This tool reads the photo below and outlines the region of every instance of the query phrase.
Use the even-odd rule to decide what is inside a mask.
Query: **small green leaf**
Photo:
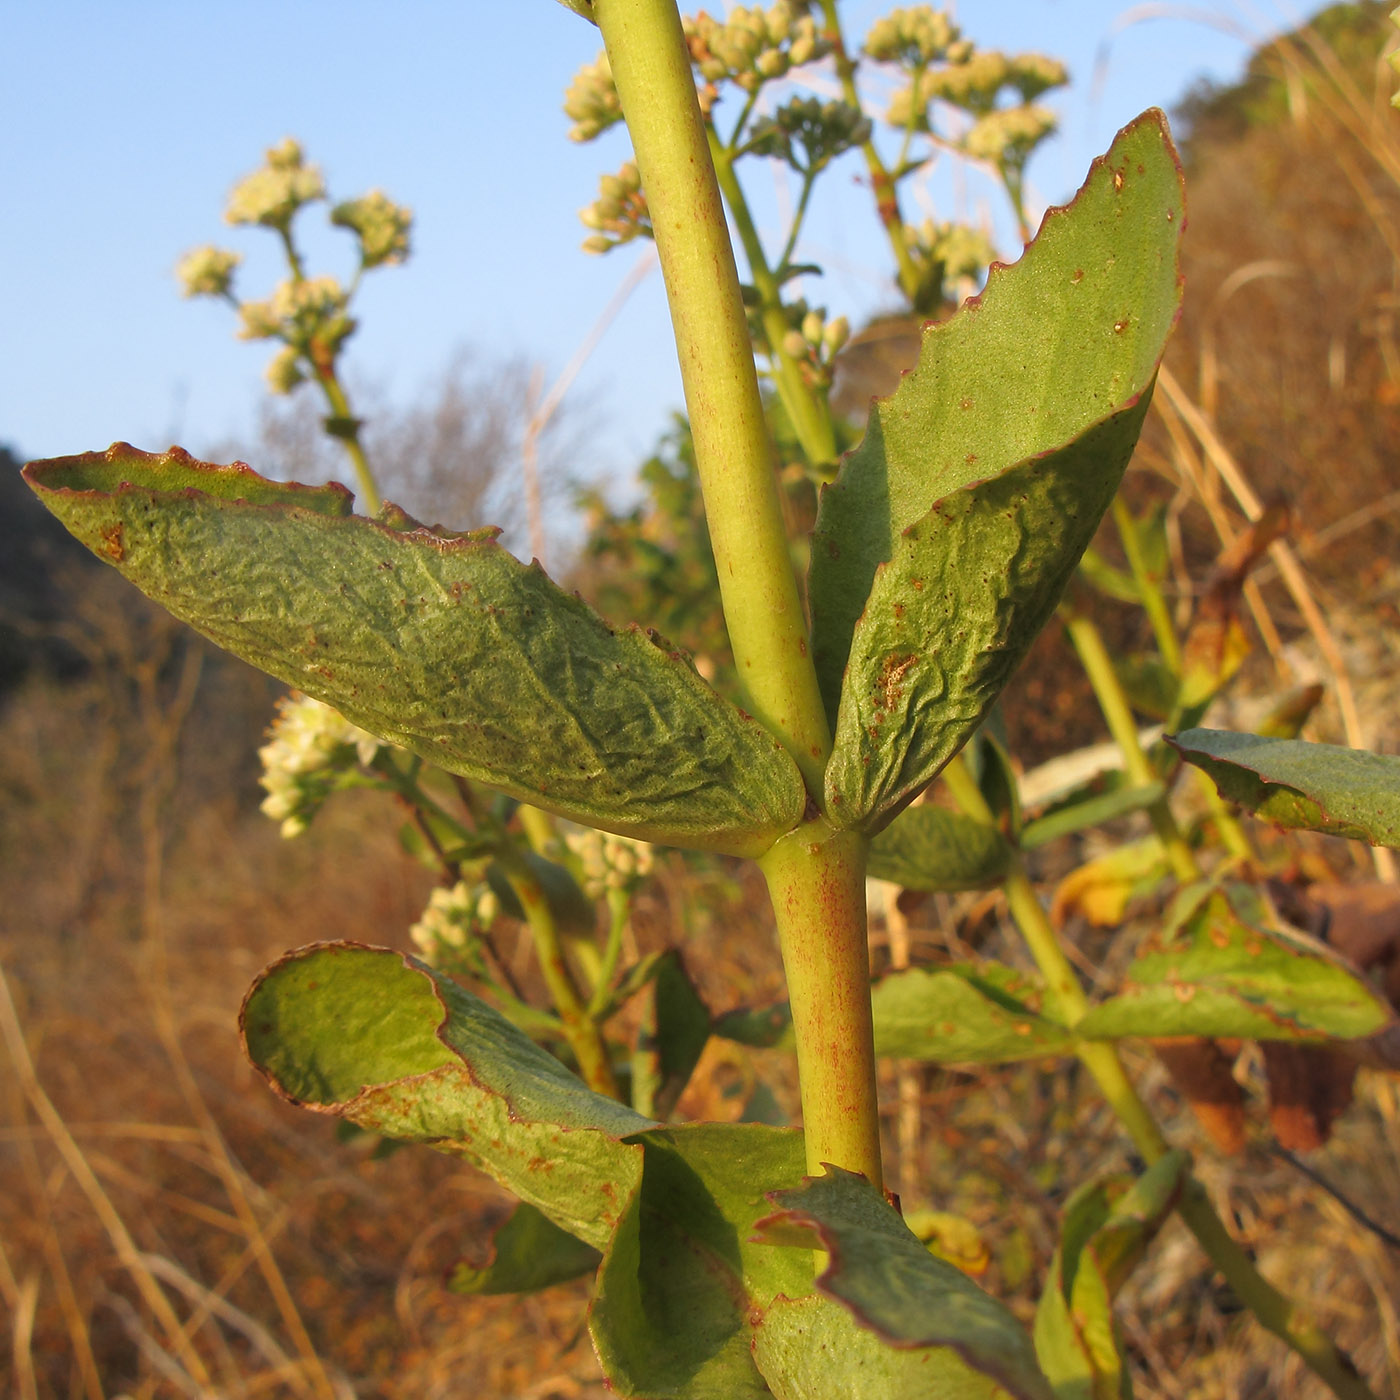
[[[1035,849],[1059,837],[1104,824],[1120,817],[1149,807],[1165,796],[1164,784],[1155,782],[1141,786],[1118,786],[1070,805],[1059,806],[1051,813],[1026,823],[1021,835],[1020,846],[1026,850]]]
[[[566,868],[530,849],[520,855],[543,891],[557,926],[562,931],[590,938],[596,931],[596,909]],[[502,912],[514,919],[524,920],[527,915],[505,871],[499,863],[492,861],[485,873],[487,882],[499,901]]]
[[[946,1064],[1013,1062],[1068,1051],[1073,1045],[1073,1034],[1044,1011],[1046,992],[1040,984],[1010,968],[991,962],[912,969],[886,974],[872,988],[876,1050],[879,1056]]]
[[[1079,574],[1099,592],[1110,598],[1135,605],[1142,603],[1141,592],[1133,575],[1110,564],[1091,546],[1085,550],[1079,564]]]
[[[270,483],[245,467],[214,467],[177,451],[154,457],[119,443],[107,452],[28,465],[24,475],[40,497],[74,534],[161,604],[224,647],[342,711],[353,722],[449,770],[587,824],[665,844],[756,856],[799,820],[806,798],[799,771],[771,734],[711,689],[681,654],[639,628],[612,629],[580,599],[500,549],[491,530],[458,537],[353,516],[344,487],[309,488]]]
[[[1034,1336],[1037,1356],[1059,1400],[1131,1400],[1132,1390],[1112,1309],[1112,1298],[1141,1258],[1180,1194],[1189,1163],[1186,1153],[1170,1151],[1138,1179],[1116,1177],[1089,1184],[1077,1190],[1066,1205],[1062,1220],[1062,1240],[1053,1258],[1049,1279],[1037,1311]]]
[[[872,840],[868,861],[868,875],[917,891],[958,891],[993,887],[1004,877],[1012,851],[994,827],[941,807],[926,803],[907,809]]]
[[[1139,432],[1159,359],[1179,306],[1178,241],[1182,226],[1180,171],[1160,114],[1148,113],[1124,130],[1069,207],[1049,214],[1039,236],[1016,266],[994,268],[986,290],[945,323],[926,331],[922,358],[890,399],[876,405],[865,439],[823,494],[813,539],[810,584],[815,662],[837,741],[824,786],[831,819],[876,830],[937,772],[982,719],[1050,612],[1112,497]]]
[[[758,1008],[743,1007],[721,1014],[713,1024],[713,1034],[753,1048],[794,1048],[790,1006],[788,1002],[783,1001]]]
[[[646,1116],[665,1120],[674,1108],[710,1036],[711,1017],[687,973],[677,950],[667,950],[661,957],[646,985],[643,1009],[632,1060],[632,1102],[635,1109]]]
[[[650,1125],[647,1119],[591,1090],[484,1002],[422,964],[390,950],[341,943],[315,945],[289,954],[266,970],[246,997],[240,1021],[248,1057],[280,1095],[306,1108],[347,1118],[364,1129],[468,1158],[563,1229],[596,1248],[604,1248],[641,1180],[641,1153],[620,1139]]]
[[[887,974],[871,987],[876,1053],[882,1057],[945,1064],[1007,1063],[1067,1052],[1074,1045],[1074,1036],[1045,1008],[1046,994],[1043,986],[1011,968],[992,962],[913,968]],[[758,1048],[792,1047],[791,1013],[786,1001],[763,1008],[734,1010],[717,1018],[714,1034]]]
[[[1135,654],[1115,658],[1113,670],[1133,709],[1155,721],[1166,722],[1173,714],[1182,690],[1181,678],[1159,657],[1141,654]]]
[[[759,1236],[773,1243],[827,1250],[831,1261],[818,1281],[819,1290],[843,1303],[862,1324],[895,1348],[927,1350],[927,1393],[932,1393],[945,1359],[940,1353],[951,1348],[965,1365],[1023,1400],[1047,1400],[1052,1395],[1037,1365],[1030,1340],[1007,1308],[984,1292],[957,1269],[932,1255],[873,1186],[863,1177],[829,1166],[825,1176],[806,1179],[800,1188],[773,1193],[777,1211],[758,1223]],[[841,1356],[828,1353],[822,1358],[833,1374],[827,1394],[884,1395],[874,1384],[843,1391],[850,1380]]]
[[[449,1273],[446,1287],[453,1293],[491,1295],[534,1292],[594,1271],[601,1257],[598,1251],[557,1226],[534,1207],[520,1202],[491,1237],[487,1259],[481,1265],[462,1260]]]
[[[1284,827],[1310,829],[1392,847],[1400,847],[1400,756],[1383,755],[1337,746],[1193,728],[1167,739],[1186,761],[1206,771],[1226,799],[1238,803],[1260,817]]]
[[[1125,976],[1119,994],[1092,1008],[1075,1028],[1080,1035],[1094,1039],[1190,1036],[1290,1041],[1349,1039],[1371,1034],[1392,1020],[1387,1008],[1358,976],[1306,936],[1273,927],[1257,892],[1248,885],[1194,886],[1180,892],[1163,930],[1148,937]]]

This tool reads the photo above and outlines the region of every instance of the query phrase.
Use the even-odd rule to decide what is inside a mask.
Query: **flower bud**
[[[267,367],[266,376],[271,392],[281,395],[287,394],[304,380],[305,376],[301,366],[299,352],[290,346],[286,346],[276,354]]]
[[[239,253],[206,246],[191,251],[177,265],[175,271],[184,297],[229,295],[233,271],[242,259]]]
[[[410,209],[393,203],[380,190],[374,190],[358,199],[341,203],[332,210],[331,223],[355,231],[360,243],[362,266],[366,269],[384,264],[402,263],[409,255],[409,235],[413,217]]]
[[[226,208],[226,221],[231,224],[258,224],[286,231],[296,213],[304,204],[323,198],[325,194],[324,182],[318,167],[304,165],[300,146],[290,138],[266,153],[266,165],[238,183],[230,194]]]

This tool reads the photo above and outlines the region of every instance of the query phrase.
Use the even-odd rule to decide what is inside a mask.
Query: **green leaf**
[[[887,974],[871,987],[876,1052],[881,1057],[947,1064],[998,1063],[1015,1062],[1069,1051],[1075,1042],[1072,1033],[1043,1008],[1047,995],[1042,985],[1009,967],[988,961],[973,965],[912,968]],[[719,1017],[713,1026],[715,1035],[758,1048],[793,1047],[789,1004],[782,1002],[764,1008],[735,1010]]]
[[[1368,1035],[1390,1022],[1390,1012],[1365,983],[1324,948],[1304,935],[1271,926],[1269,915],[1253,886],[1230,885],[1219,888],[1194,886],[1182,891],[1170,910],[1165,928],[1147,939],[1124,978],[1119,994],[1092,1008],[1075,1028],[1082,1037],[1097,1039],[1187,1036],[1289,1041],[1348,1039]]]
[[[863,1177],[829,1166],[824,1177],[808,1178],[800,1188],[773,1193],[777,1211],[758,1223],[759,1236],[773,1243],[827,1250],[831,1260],[818,1282],[819,1290],[843,1303],[862,1324],[895,1348],[927,1350],[924,1394],[941,1394],[935,1387],[950,1348],[965,1365],[1021,1400],[1049,1400],[1051,1393],[1037,1365],[1029,1338],[1006,1307],[985,1293],[956,1268],[931,1254],[874,1187]],[[831,1376],[826,1395],[884,1396],[876,1377],[864,1377],[851,1389],[862,1359],[826,1350],[822,1358]]]
[[[534,1207],[520,1202],[491,1237],[487,1258],[481,1265],[462,1260],[449,1273],[446,1287],[453,1293],[490,1295],[534,1292],[594,1271],[601,1257],[598,1251],[557,1226]]]
[[[1155,721],[1166,722],[1175,710],[1182,688],[1181,678],[1159,657],[1141,653],[1114,658],[1114,672],[1133,709]]]
[[[678,951],[668,949],[660,958],[646,984],[646,994],[632,1062],[632,1102],[636,1111],[664,1121],[675,1107],[710,1036],[711,1017],[686,971]]]
[[[1117,786],[1073,804],[1060,806],[1050,813],[1026,823],[1021,835],[1020,846],[1026,850],[1035,849],[1059,837],[1104,824],[1120,817],[1149,807],[1164,796],[1166,787],[1158,781],[1140,786]]]
[[[763,1314],[752,1339],[755,1359],[777,1400],[1006,1400],[1007,1391],[990,1378],[977,1372],[950,1349],[897,1349],[890,1347],[843,1308],[837,1307],[818,1295],[795,1300],[779,1299]]]
[[[793,1048],[795,1042],[793,1038],[790,1005],[783,1001],[759,1008],[741,1007],[722,1014],[715,1020],[712,1030],[715,1035],[753,1048]]]
[[[1400,847],[1400,758],[1337,746],[1193,728],[1168,739],[1184,760],[1206,771],[1227,800],[1240,804],[1260,817],[1284,827],[1309,829],[1392,847]]]
[[[1108,563],[1092,546],[1085,550],[1079,564],[1079,574],[1099,592],[1118,601],[1136,605],[1141,604],[1142,599],[1141,592],[1133,575]]]
[[[814,656],[837,743],[825,780],[828,813],[839,823],[876,829],[931,778],[976,727],[1050,613],[1115,490],[1139,431],[1160,356],[1179,304],[1178,240],[1182,225],[1180,170],[1160,113],[1148,113],[1125,129],[1069,207],[1048,214],[1039,236],[1016,266],[994,268],[986,290],[945,323],[927,330],[920,363],[873,413],[865,439],[823,494],[813,540],[810,579]]]
[[[1037,1356],[1059,1400],[1131,1400],[1132,1389],[1112,1308],[1113,1296],[1139,1261],[1180,1194],[1190,1161],[1184,1152],[1168,1152],[1138,1179],[1116,1177],[1090,1183],[1076,1191],[1065,1207],[1061,1225],[1062,1240],[1055,1253],[1047,1285],[1037,1311],[1034,1336]]]
[[[581,600],[499,548],[490,530],[456,538],[353,516],[344,487],[313,489],[268,482],[245,467],[215,467],[178,452],[153,457],[119,443],[107,452],[28,465],[26,480],[71,531],[161,604],[224,647],[340,710],[352,721],[459,774],[590,825],[665,844],[756,856],[799,820],[806,798],[797,768],[768,732],[708,687],[682,654],[638,628],[612,629]]]
[[[868,860],[868,875],[917,891],[957,891],[986,888],[999,884],[1006,872],[1012,851],[995,828],[936,805],[926,803],[907,809],[872,840]]]
[[[937,968],[913,968],[885,975],[872,988],[877,1055],[946,1064],[1003,1063],[1062,1053],[1073,1047],[1073,1035],[1043,1010],[1046,994],[1042,985],[1007,967],[989,961],[973,965],[954,965]]]
[[[800,1133],[757,1125],[695,1124],[650,1130],[634,1139],[646,1154],[641,1187],[602,1263],[590,1319],[595,1346],[612,1388],[621,1394],[704,1400],[741,1400],[770,1394],[754,1363],[750,1345],[754,1321],[778,1294],[799,1298],[813,1292],[812,1255],[773,1249],[753,1240],[755,1221],[772,1210],[765,1193],[802,1180],[803,1152]]]
[[[349,1119],[366,1130],[426,1144],[473,1162],[560,1227],[598,1249],[606,1246],[641,1178],[641,1151],[620,1139],[650,1125],[647,1119],[591,1090],[485,1003],[416,960],[389,950],[342,943],[313,945],[289,954],[262,973],[245,1000],[240,1022],[248,1056],[280,1095],[301,1106]]]
[[[597,916],[595,907],[566,868],[532,850],[526,850],[519,855],[540,885],[558,928],[562,931],[589,938],[595,933]],[[498,899],[502,912],[513,919],[524,920],[527,916],[504,868],[494,860],[485,871],[485,879]]]

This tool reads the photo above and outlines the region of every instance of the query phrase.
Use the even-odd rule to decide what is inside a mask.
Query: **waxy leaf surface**
[[[1051,1393],[1038,1367],[1029,1338],[1009,1310],[947,1262],[934,1257],[866,1178],[830,1167],[824,1176],[805,1180],[801,1187],[773,1194],[777,1211],[758,1223],[762,1237],[774,1243],[827,1250],[831,1261],[817,1282],[820,1291],[842,1302],[863,1325],[894,1347],[936,1352],[951,1348],[967,1366],[1020,1400],[1049,1400]],[[860,1390],[843,1389],[843,1357],[829,1352],[822,1359],[833,1375],[828,1395],[880,1396],[886,1393],[868,1379]],[[927,1390],[906,1393],[940,1395],[931,1374]]]
[[[1288,1041],[1347,1039],[1368,1035],[1392,1021],[1388,1009],[1359,976],[1302,935],[1276,928],[1252,886],[1232,885],[1216,888],[1194,886],[1180,892],[1164,929],[1149,936],[1123,978],[1120,993],[1093,1007],[1075,1027],[1084,1038],[1193,1036]]]
[[[289,954],[264,972],[247,996],[240,1021],[248,1057],[280,1095],[304,1107],[345,1118],[365,1129],[397,1139],[420,1142],[472,1161],[558,1226],[596,1249],[605,1249],[640,1182],[642,1150],[621,1140],[651,1122],[611,1099],[599,1096],[479,998],[414,959],[389,950],[342,943],[315,945]]]
[[[1260,817],[1284,827],[1310,829],[1392,847],[1400,847],[1400,757],[1302,741],[1193,728],[1168,739],[1186,761],[1206,771],[1226,799],[1246,807]]]
[[[103,453],[30,464],[25,476],[44,502],[75,535],[163,606],[228,650],[333,706],[354,722],[452,771],[590,825],[666,844],[755,856],[798,822],[806,798],[797,768],[769,733],[710,688],[681,654],[639,628],[613,629],[583,602],[500,548],[491,530],[455,537],[428,531],[390,507],[379,521],[351,515],[349,494],[337,486],[314,489],[268,482],[246,467],[214,467],[177,452],[155,457],[120,444]]]
[[[825,782],[827,811],[835,822],[875,830],[932,777],[977,726],[1050,613],[1114,493],[1134,446],[1162,351],[1179,306],[1178,242],[1183,223],[1180,169],[1160,113],[1147,113],[1125,129],[1070,206],[1048,213],[1038,237],[1015,266],[993,268],[985,292],[926,333],[919,363],[890,398],[875,405],[864,441],[823,494],[813,541],[809,585],[817,675],[837,739]]]

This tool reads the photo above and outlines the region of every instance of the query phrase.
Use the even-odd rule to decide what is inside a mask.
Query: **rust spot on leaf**
[[[123,526],[120,521],[110,526],[102,528],[100,532],[102,541],[102,552],[115,562],[120,562],[124,559]]]
[[[1116,169],[1113,174],[1113,181],[1115,192],[1121,192],[1124,185],[1124,177],[1122,171]]]
[[[1085,274],[1083,268],[1077,268],[1072,277],[1072,284],[1077,285],[1083,280]]]
[[[878,686],[879,692],[878,707],[887,712],[894,710],[904,693],[901,683],[906,674],[914,664],[917,658],[912,654],[902,657],[888,656],[882,665]]]

